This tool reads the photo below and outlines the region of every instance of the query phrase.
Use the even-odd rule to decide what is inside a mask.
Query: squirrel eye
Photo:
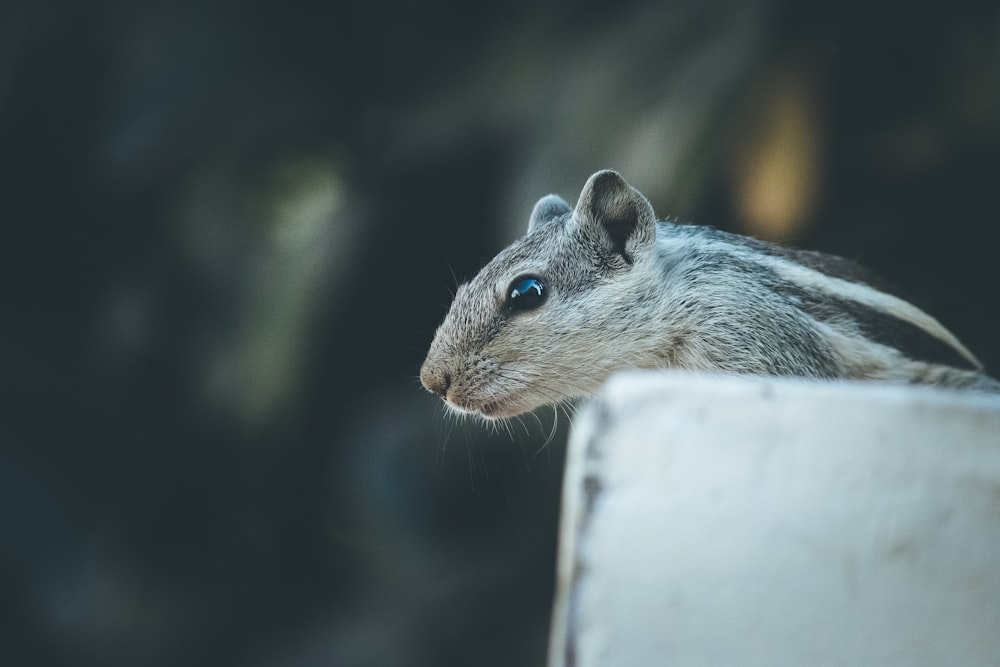
[[[514,280],[509,287],[506,304],[508,311],[523,311],[537,308],[543,303],[547,294],[546,287],[540,278],[533,276],[524,276]]]

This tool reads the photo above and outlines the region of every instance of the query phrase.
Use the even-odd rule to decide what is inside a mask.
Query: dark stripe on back
[[[814,251],[792,249],[779,246],[770,246],[778,252],[772,253],[834,278],[842,279],[850,282],[868,285],[879,291],[896,297],[909,302],[910,298],[899,289],[870,270],[846,258]]]
[[[707,252],[698,258],[698,271],[717,267],[743,274],[763,283],[771,290],[788,298],[792,304],[819,321],[826,321],[846,316],[855,322],[864,336],[877,343],[896,349],[912,360],[967,370],[980,371],[980,367],[953,346],[913,323],[855,301],[804,288],[780,277],[771,269],[752,260],[720,252]],[[782,258],[829,276],[858,284],[863,284],[910,303],[908,298],[872,272],[848,259],[813,251],[791,249],[708,227],[688,225],[672,225],[672,231],[709,238],[771,256]]]
[[[854,302],[845,301],[843,305],[857,321],[866,335],[873,340],[898,349],[911,359],[968,370],[979,370],[978,366],[949,344],[916,325],[891,315]]]
[[[911,299],[899,289],[870,270],[851,260],[838,256],[815,251],[795,249],[766,242],[750,237],[712,229],[713,235],[721,241],[748,248],[766,255],[784,258],[828,276],[856,283],[868,285],[878,290],[909,302]]]
[[[979,371],[978,367],[957,349],[918,326],[903,319],[857,302],[800,288],[782,280],[775,288],[788,296],[810,315],[821,321],[847,315],[857,324],[863,334],[872,341],[899,350],[909,359],[961,369]]]

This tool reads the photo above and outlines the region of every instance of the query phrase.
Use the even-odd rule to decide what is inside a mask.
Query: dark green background
[[[7,665],[543,665],[551,604],[564,420],[550,445],[551,410],[502,430],[449,420],[416,380],[420,361],[455,286],[522,229],[534,199],[554,189],[572,201],[590,172],[615,166],[646,191],[660,214],[747,232],[733,188],[734,163],[768,106],[774,80],[809,89],[820,188],[789,242],[859,258],[908,292],[954,331],[993,369],[1000,369],[997,181],[1000,174],[1000,12],[994,3],[949,3],[930,12],[895,3],[705,2],[484,2],[369,0],[362,2],[7,2],[0,10],[0,295],[0,371],[4,380],[0,434],[0,663]],[[682,156],[654,139],[670,135],[681,119],[700,121]]]

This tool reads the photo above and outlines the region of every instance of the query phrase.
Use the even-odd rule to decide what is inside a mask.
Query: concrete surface
[[[566,471],[550,667],[694,665],[1000,665],[1000,398],[885,385],[798,382],[773,379],[724,378],[672,373],[635,373],[612,378],[600,399],[583,410],[573,427]]]

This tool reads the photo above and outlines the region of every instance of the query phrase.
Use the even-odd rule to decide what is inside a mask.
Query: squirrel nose
[[[425,367],[421,373],[421,382],[427,390],[438,395],[444,399],[451,384],[451,375],[447,372],[437,372],[433,369]]]

